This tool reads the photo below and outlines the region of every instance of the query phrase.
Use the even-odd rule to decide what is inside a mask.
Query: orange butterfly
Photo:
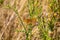
[[[37,18],[30,18],[32,19],[28,18],[26,19],[25,17],[23,20],[26,24],[30,24],[31,22],[32,25],[36,25],[37,21]]]

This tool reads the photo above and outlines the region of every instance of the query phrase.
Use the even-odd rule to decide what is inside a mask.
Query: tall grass
[[[59,7],[59,5],[57,1],[55,0],[51,0],[53,1],[48,3],[50,3],[49,6],[49,7],[51,11],[49,12],[52,12],[53,15],[50,14],[51,16],[47,18],[44,16],[43,18],[43,14],[42,11],[43,13],[42,8],[42,2],[41,4],[42,1],[39,2],[38,0],[28,0],[28,6],[29,14],[30,18],[29,19],[37,18],[36,19],[36,20],[38,24],[36,27],[38,27],[40,34],[39,34],[41,39],[44,40],[54,40],[52,39],[54,38],[49,36],[49,31],[53,32],[54,24],[56,21],[57,20],[55,16],[54,17],[55,13],[56,13],[60,14],[59,10],[60,12],[60,9],[58,9]],[[17,15],[19,19],[19,20],[22,25],[24,29],[23,31],[21,30],[20,32],[24,32],[26,36],[26,40],[31,40],[31,38],[33,26],[32,22],[29,24],[27,24],[29,28],[28,29],[27,31],[26,28],[26,27],[21,18],[19,15],[18,10],[17,11],[16,7],[11,7],[8,3],[7,7],[13,10],[14,10],[14,11]],[[0,1],[0,3],[3,3],[3,1]],[[15,4],[16,4],[16,3],[15,2]],[[53,5],[54,5],[54,6],[53,7]],[[48,14],[48,16],[49,16],[49,15]]]

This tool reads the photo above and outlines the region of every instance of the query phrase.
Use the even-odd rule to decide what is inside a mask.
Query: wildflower
[[[54,17],[58,16],[57,15],[57,13],[54,13]]]
[[[51,18],[48,18],[48,21],[51,21]]]

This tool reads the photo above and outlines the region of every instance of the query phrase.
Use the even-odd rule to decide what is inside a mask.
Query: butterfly
[[[25,19],[24,17],[23,21],[27,24],[29,24],[36,25],[37,23],[37,18],[27,18]]]

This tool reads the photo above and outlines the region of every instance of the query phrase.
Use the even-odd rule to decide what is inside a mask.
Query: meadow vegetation
[[[60,1],[58,0],[0,0],[0,11],[1,9],[0,13],[0,17],[1,15],[0,20],[0,40],[60,40],[60,30],[59,32],[60,26]]]

